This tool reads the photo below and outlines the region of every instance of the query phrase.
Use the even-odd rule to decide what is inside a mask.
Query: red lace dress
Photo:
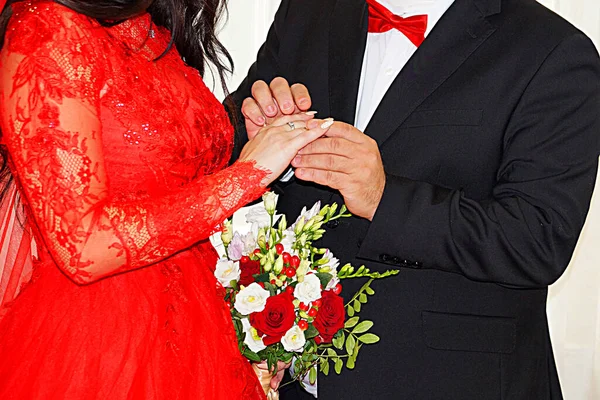
[[[171,40],[168,31],[154,26],[146,14],[109,28],[50,1],[16,2],[0,58],[0,113],[3,144],[7,146],[38,245],[39,258],[31,281],[5,310],[0,323],[0,399],[162,399],[259,399],[265,397],[249,364],[239,354],[233,328],[213,274],[217,256],[207,238],[223,219],[264,192],[261,182],[266,173],[245,162],[226,168],[232,145],[232,129],[222,107],[206,87],[197,71],[185,65],[174,48],[156,62]]]

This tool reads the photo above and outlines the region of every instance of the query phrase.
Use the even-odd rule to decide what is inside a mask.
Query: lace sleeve
[[[137,201],[117,202],[109,197],[109,180],[105,172],[102,143],[102,126],[98,114],[100,93],[104,80],[105,69],[100,43],[93,43],[93,29],[99,29],[86,18],[61,7],[59,11],[41,15],[33,13],[13,19],[8,31],[6,44],[1,54],[0,91],[1,123],[3,138],[11,156],[15,174],[45,245],[59,267],[76,283],[85,284],[113,274],[149,265],[183,250],[208,237],[218,224],[240,207],[261,195],[266,188],[261,183],[266,174],[249,163],[237,163],[215,174],[203,177],[168,195]]]

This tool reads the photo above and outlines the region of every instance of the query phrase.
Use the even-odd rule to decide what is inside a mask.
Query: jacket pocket
[[[401,126],[403,128],[408,128],[428,126],[477,126],[481,124],[483,114],[483,110],[466,109],[466,110],[419,110],[412,113]]]
[[[469,315],[422,311],[423,332],[426,345],[433,349],[509,354],[514,351],[516,343],[516,324],[514,318],[476,315]]]

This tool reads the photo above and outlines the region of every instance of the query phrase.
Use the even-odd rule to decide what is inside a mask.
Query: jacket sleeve
[[[476,201],[469,198],[460,190],[451,190],[389,174],[381,203],[360,248],[359,258],[415,268],[431,268],[463,274],[470,279],[520,287],[545,287],[559,278],[568,265],[587,214],[595,182],[598,161],[600,125],[600,64],[595,48],[588,38],[579,34],[565,39],[553,49],[530,82],[511,118],[504,135],[502,164],[498,171],[492,198],[486,201]]]

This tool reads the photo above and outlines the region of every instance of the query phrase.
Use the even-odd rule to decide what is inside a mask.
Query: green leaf
[[[348,305],[347,308],[347,312],[348,316],[353,317],[355,313],[354,310],[354,308],[350,305]]]
[[[339,357],[337,360],[336,358],[334,369],[335,367],[335,372],[339,375],[341,372],[343,366],[343,362]]]
[[[350,334],[347,338],[345,343],[345,347],[348,354],[351,355],[353,354],[354,348],[356,345],[356,340],[354,336]]]
[[[357,300],[356,299],[353,303],[353,307],[357,313],[361,311],[361,303]]]
[[[375,291],[370,287],[366,287],[365,290],[368,295],[374,295],[375,293]]]
[[[366,332],[373,326],[373,322],[371,321],[363,321],[355,327],[352,331],[352,333],[357,334],[363,333]]]
[[[245,350],[244,348],[243,354],[245,357],[251,361],[257,362],[261,362],[261,358],[254,352],[247,348]]]
[[[335,350],[331,348],[327,348],[327,355],[331,357],[336,357],[338,355],[336,351]]]
[[[353,327],[358,323],[359,319],[359,317],[352,317],[345,322],[344,327],[344,328],[348,329]]]
[[[341,334],[336,334],[333,339],[332,343],[334,346],[335,347],[341,350],[342,350],[344,345],[345,339],[345,334],[341,329]]]
[[[376,335],[371,333],[368,333],[359,337],[358,336],[358,340],[366,344],[373,344],[379,342],[380,338]]]
[[[314,338],[319,335],[319,333],[317,329],[311,324],[309,324],[309,328],[304,331],[305,339],[309,340],[310,339]]]
[[[329,367],[330,367],[329,363],[329,359],[323,359],[321,362],[321,372],[326,376],[328,375],[329,371]]]
[[[346,366],[349,369],[354,369],[355,365],[355,360],[351,357],[347,359]]]
[[[261,274],[254,274],[253,276],[256,282],[269,282],[269,273],[265,273]]]
[[[325,273],[321,272],[315,274],[319,279],[322,286],[323,286],[324,289],[331,280],[333,276],[329,273]]]
[[[348,369],[353,369],[355,366],[355,362],[357,358],[359,350],[360,350],[361,346],[362,345],[357,345],[354,352],[348,359],[346,365]]]
[[[309,381],[311,384],[312,385],[316,382],[317,376],[317,371],[316,367],[314,367],[310,369],[309,376]]]
[[[367,295],[363,293],[361,293],[359,297],[359,301],[362,303],[367,303],[368,301]]]
[[[284,363],[288,363],[289,362],[293,359],[294,355],[295,354],[291,353],[285,352],[280,358]]]

